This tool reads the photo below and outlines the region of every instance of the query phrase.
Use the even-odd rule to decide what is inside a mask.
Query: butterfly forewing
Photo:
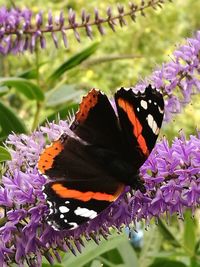
[[[148,86],[143,93],[139,92],[135,94],[132,89],[126,90],[122,87],[115,95],[115,100],[121,128],[123,136],[123,138],[126,142],[126,149],[129,155],[133,162],[133,167],[135,164],[137,169],[142,165],[147,158],[154,146],[158,136],[161,126],[163,118],[164,110],[164,103],[162,95],[157,91],[153,90],[151,86]]]

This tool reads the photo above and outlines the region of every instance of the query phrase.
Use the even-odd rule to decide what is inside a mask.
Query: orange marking
[[[86,119],[91,108],[93,108],[96,104],[98,100],[99,91],[93,89],[84,97],[83,98],[81,104],[80,102],[79,110],[76,115],[76,119],[78,122],[82,122]]]
[[[80,200],[86,202],[92,199],[103,201],[107,201],[112,202],[118,198],[118,197],[122,192],[124,188],[124,185],[120,185],[118,189],[115,193],[114,195],[109,194],[105,193],[94,192],[90,191],[86,192],[81,192],[77,190],[71,189],[69,189],[61,184],[57,183],[52,185],[52,188],[56,193],[59,197],[64,198],[72,198]]]
[[[137,140],[142,151],[145,155],[148,155],[149,153],[146,142],[144,138],[141,133],[142,133],[142,126],[136,116],[134,110],[132,106],[124,100],[120,98],[119,97],[118,102],[119,106],[123,109],[128,116],[130,122],[132,123],[133,127],[133,133],[137,139]]]
[[[45,174],[45,171],[51,168],[53,164],[54,159],[64,148],[63,144],[59,141],[61,140],[56,140],[58,141],[53,142],[51,146],[47,147],[42,153],[40,156],[38,163],[38,167],[39,171]]]

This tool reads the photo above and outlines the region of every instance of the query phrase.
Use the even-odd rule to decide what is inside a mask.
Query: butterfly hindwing
[[[108,194],[99,188],[97,193],[97,186],[96,181],[91,182],[79,181],[73,181],[69,182],[65,180],[61,180],[58,182],[50,182],[45,185],[44,194],[46,194],[46,199],[50,209],[48,220],[56,229],[71,229],[75,228],[79,225],[86,222],[91,219],[95,218],[98,214],[107,208],[112,202],[116,200],[124,188],[123,185],[119,185],[114,182],[112,190]]]

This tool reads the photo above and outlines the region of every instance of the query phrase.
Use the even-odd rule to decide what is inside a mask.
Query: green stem
[[[97,259],[104,264],[109,266],[110,267],[116,267],[116,264],[115,264],[101,256],[100,255]]]
[[[37,104],[36,110],[35,117],[34,115],[34,120],[32,126],[32,131],[34,131],[38,126],[40,117],[40,113],[43,106],[43,103],[42,102],[38,102],[37,100],[36,106]]]
[[[15,9],[16,7],[16,6],[13,0],[10,0],[11,7],[12,5]]]
[[[43,103],[38,101],[36,103],[36,110],[32,126],[32,131],[34,131],[38,126],[40,117],[40,113],[42,109],[43,105]],[[39,52],[37,46],[36,48],[35,54],[36,56],[35,60],[36,62],[36,75],[37,85],[40,86],[40,81],[39,66],[40,66],[39,63]]]

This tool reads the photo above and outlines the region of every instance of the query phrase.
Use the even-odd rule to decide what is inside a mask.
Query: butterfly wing
[[[126,140],[126,149],[129,159],[132,163],[135,170],[138,170],[145,161],[155,145],[161,126],[163,118],[164,110],[164,103],[163,99],[162,94],[155,90],[149,85],[143,93],[139,92],[135,94],[132,89],[126,90],[122,87],[115,95],[115,101],[119,118],[119,120],[124,140]]]
[[[53,180],[45,185],[44,193],[47,195],[47,199],[52,212],[48,219],[56,227],[60,229],[64,228],[68,229],[87,221],[91,219],[90,212],[92,209],[97,214],[109,206],[112,201],[114,201],[119,194],[118,192],[122,192],[124,187],[120,182],[116,180],[113,174],[109,170],[109,163],[113,157],[118,154],[117,147],[120,136],[120,132],[116,115],[107,97],[99,91],[92,89],[83,100],[72,124],[70,129],[80,138],[76,138],[64,135],[45,150],[41,155],[38,164],[39,170]],[[92,198],[85,201],[77,197],[77,192],[80,194],[88,194],[92,192],[97,195],[110,195],[112,200],[96,199]],[[62,191],[66,193],[63,195],[55,190],[55,184],[62,185]],[[65,205],[69,212],[63,217],[61,211]],[[76,211],[85,207],[86,213],[82,216]],[[73,195],[70,191],[78,191]]]
[[[102,188],[98,188],[98,193],[97,188],[98,184],[94,181],[87,181],[82,180],[78,181],[77,180],[71,181],[62,180],[58,182],[51,182],[46,184],[44,191],[44,193],[46,196],[47,203],[49,204],[50,212],[48,218],[48,222],[57,229],[73,229],[86,222],[89,220],[93,219],[101,212],[109,206],[112,202],[116,200],[124,189],[123,185],[119,186],[118,184],[114,183],[111,189],[106,188],[106,194]]]

